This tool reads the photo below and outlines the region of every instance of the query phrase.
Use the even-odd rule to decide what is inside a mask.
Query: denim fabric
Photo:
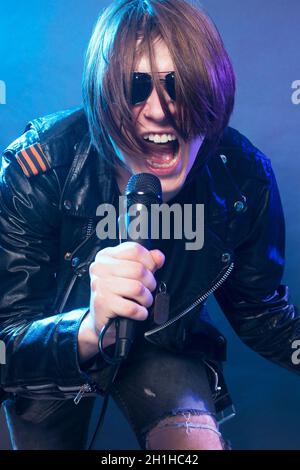
[[[215,414],[211,389],[206,368],[202,360],[194,357],[185,356],[164,350],[149,343],[142,347],[138,346],[132,350],[127,360],[121,367],[113,386],[111,394],[134,431],[141,448],[145,448],[146,435],[160,420],[169,415],[174,415],[189,412],[193,414]],[[5,412],[14,448],[27,450],[52,449],[84,449],[87,445],[87,438],[89,425],[93,409],[95,398],[83,398],[77,406],[70,400],[33,400],[21,397],[16,397],[4,403]]]
[[[145,448],[145,442],[146,434],[162,419],[169,415],[181,414],[181,412],[190,412],[194,414],[201,414],[206,413],[214,415],[215,411],[211,389],[205,365],[201,359],[171,352],[153,345],[149,344],[139,350],[133,351],[126,362],[120,370],[112,390],[112,396],[123,412],[135,433],[141,448]]]

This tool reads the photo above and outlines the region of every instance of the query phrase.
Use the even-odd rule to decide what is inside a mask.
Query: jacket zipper
[[[73,401],[75,405],[78,405],[82,398],[86,393],[90,393],[94,391],[93,387],[88,383],[84,383],[80,388]]]
[[[172,324],[176,321],[184,316],[188,313],[195,308],[205,300],[222,285],[231,273],[234,267],[234,263],[231,263],[230,265],[219,281],[215,284],[204,294],[203,294],[188,307],[182,312],[175,317],[171,319],[161,326],[158,327],[145,333],[144,336],[147,337],[151,336],[153,334],[161,331]]]
[[[72,255],[72,259],[77,252],[84,244],[88,242],[91,237],[93,236],[96,231],[97,230],[93,228],[91,224],[91,220],[93,219],[89,219],[90,221],[88,224],[87,230],[87,234],[85,239],[75,248],[71,255]]]
[[[62,313],[71,292],[75,283],[77,278],[80,276],[82,271],[84,271],[84,267],[80,266],[81,267],[78,267],[73,276],[70,282],[62,300],[60,303],[58,311],[60,313]],[[70,258],[72,259],[77,252],[91,237],[94,233],[95,231],[93,227],[93,219],[89,219],[87,230],[87,235],[85,239],[74,249]]]
[[[85,269],[85,265],[78,268],[75,272],[70,282],[62,300],[59,307],[59,312],[62,313],[65,306],[75,283],[77,279]],[[73,401],[75,405],[78,405],[82,398],[86,393],[90,393],[96,391],[96,386],[88,382],[79,387],[73,388],[74,392],[77,391],[77,393]],[[85,240],[77,246],[75,250],[72,252],[72,258],[76,252],[88,241],[95,231],[93,225],[93,219],[89,219],[87,227],[86,236]],[[67,391],[67,389],[64,390]]]
[[[54,383],[34,386],[28,386],[24,387],[30,392],[38,392],[45,391],[53,389],[57,390],[57,389],[64,393],[77,393],[74,399],[74,402],[77,406],[84,394],[89,393],[96,392],[96,388],[97,390],[96,384],[87,382],[80,386],[65,387],[59,386]]]
[[[216,290],[222,285],[231,273],[234,267],[234,263],[231,264],[226,271],[219,281],[210,288],[206,293],[202,295],[187,308],[182,312],[174,318],[170,320],[162,326],[150,331],[145,333],[145,337],[147,337],[162,330],[170,325],[187,314],[205,300]],[[86,393],[90,393],[95,390],[95,386],[87,382],[80,387],[74,399],[75,405],[78,405],[82,398]],[[70,283],[62,301],[60,305],[59,312],[62,312],[72,289],[78,276],[79,276],[82,269],[82,267],[77,269]],[[82,242],[73,253],[74,254],[86,241]],[[91,236],[94,231],[89,234],[88,238]]]
[[[86,232],[86,238],[89,238],[92,234],[94,230],[94,220],[93,218],[89,218],[88,220]]]
[[[75,283],[77,279],[85,268],[81,266],[75,272],[70,282],[62,300],[59,307],[59,312],[62,313],[65,306]],[[75,405],[78,405],[82,398],[86,393],[90,393],[96,390],[95,384],[93,386],[88,382],[79,387],[79,391],[77,387],[72,389],[75,391],[78,391],[74,399]],[[77,246],[77,248],[72,252],[72,258],[76,252],[82,247],[93,234],[95,230],[94,231],[93,222],[94,222],[91,217],[88,222],[85,240]],[[64,390],[67,391],[67,388]]]
[[[35,385],[29,386],[25,386],[27,390],[32,391],[38,391],[43,390],[50,389],[56,386],[55,385],[54,382],[52,385],[52,383],[50,384],[39,385],[33,386]]]
[[[150,331],[145,333],[145,337],[149,336],[157,332],[161,331],[168,326],[173,323],[187,314],[205,300],[216,290],[223,284],[228,277],[232,271],[234,267],[234,263],[232,263],[218,282],[211,287],[206,293],[202,295],[187,308],[182,312],[174,318],[170,320],[162,326]],[[53,384],[55,386],[59,389],[63,391],[78,391],[74,399],[74,403],[78,405],[82,398],[86,393],[90,393],[96,391],[96,384],[92,384],[88,382],[78,388],[76,387],[64,387],[60,388],[60,387]],[[75,282],[80,273],[80,269],[77,271],[73,277],[69,285],[60,307],[62,311]],[[37,386],[25,387],[29,390],[31,389],[32,391],[45,390],[52,387],[52,384],[46,384]],[[216,392],[218,389],[218,384],[216,379]]]

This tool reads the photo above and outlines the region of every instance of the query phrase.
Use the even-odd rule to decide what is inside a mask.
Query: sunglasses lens
[[[172,73],[167,74],[165,78],[165,83],[167,92],[172,100],[174,101],[176,100],[175,81],[175,75],[172,71]]]
[[[143,102],[150,96],[152,89],[152,78],[150,74],[144,73],[134,72],[132,80],[132,85],[131,98],[132,106]],[[166,90],[172,100],[175,101],[176,97],[175,86],[175,73],[171,72],[166,75],[164,80]]]
[[[134,73],[133,76],[132,82],[132,86],[131,101],[133,105],[135,105],[144,101],[148,98],[151,92],[152,88],[152,80],[150,75],[145,73]]]

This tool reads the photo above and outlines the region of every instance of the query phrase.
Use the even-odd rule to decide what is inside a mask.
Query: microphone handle
[[[131,319],[122,317],[118,317],[116,321],[117,321],[116,328],[116,338],[117,336],[116,345],[116,350],[115,354],[118,359],[126,359],[128,355],[133,342],[135,337],[136,329],[136,320]]]
[[[130,349],[135,337],[137,325],[136,322],[138,321],[133,319],[117,316],[116,331],[116,349],[115,354],[118,359],[126,359],[129,353]],[[151,249],[151,240],[149,235],[148,238],[136,238],[134,239],[130,238],[128,231],[128,227],[132,219],[126,213],[125,220],[119,217],[119,238],[121,243],[128,241],[133,241],[140,244],[149,250]],[[122,238],[122,233],[124,237],[124,229],[127,237]],[[148,236],[150,233],[150,223],[148,226],[149,227]]]

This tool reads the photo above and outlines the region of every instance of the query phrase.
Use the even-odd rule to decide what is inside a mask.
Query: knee
[[[168,417],[159,422],[156,426],[149,431],[146,437],[146,448],[149,450],[224,450],[223,440],[216,423],[213,417],[208,414],[193,414],[190,412],[183,412],[177,415]]]

